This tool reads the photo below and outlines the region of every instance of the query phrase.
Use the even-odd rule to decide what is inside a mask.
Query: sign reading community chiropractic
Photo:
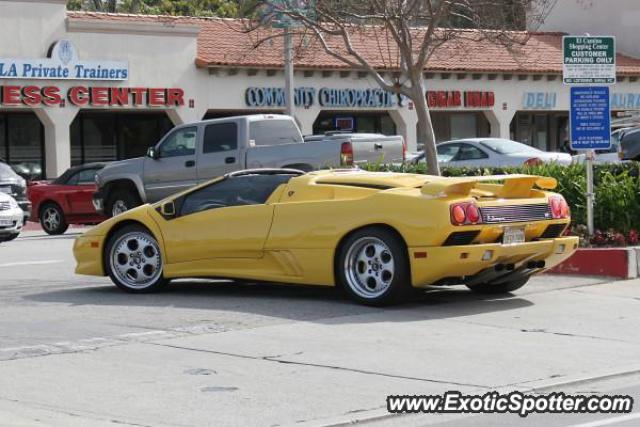
[[[133,107],[142,106],[158,107],[181,106],[185,105],[184,96],[184,90],[180,88],[154,88],[132,87],[96,87],[74,86],[65,91],[56,86],[37,86],[33,85],[23,86],[7,86],[0,86],[0,106],[27,106],[31,107],[46,106],[50,107],[57,106],[65,106],[67,102],[78,107],[90,106],[94,107],[111,106]]]
[[[566,84],[615,84],[616,78],[615,38],[612,36],[602,36],[598,37],[584,36],[563,36],[563,82]]]
[[[402,106],[403,100],[398,104],[396,95],[378,88],[368,89],[350,89],[322,88],[317,92],[315,88],[307,87],[300,87],[294,89],[294,102],[296,106],[307,108],[315,104],[316,98],[320,106],[334,108],[390,108],[397,105]],[[245,92],[245,102],[248,107],[285,107],[285,97],[284,88],[276,87],[248,87]]]
[[[76,48],[70,40],[60,40],[53,45],[47,58],[32,59],[10,58],[0,58],[0,78],[8,79],[79,80],[103,80],[118,81],[127,80],[129,76],[128,62],[110,61],[85,61],[78,59]]]

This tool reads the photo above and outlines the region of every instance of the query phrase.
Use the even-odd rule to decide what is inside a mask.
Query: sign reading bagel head
[[[47,58],[32,59],[12,58],[0,58],[0,78],[11,79],[40,79],[47,80],[51,79],[64,80],[105,80],[116,81],[127,80],[129,75],[128,63],[119,61],[89,61],[79,60],[76,48],[70,40],[62,39],[52,45]]]

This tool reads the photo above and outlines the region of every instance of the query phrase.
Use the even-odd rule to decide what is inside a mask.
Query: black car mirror
[[[174,218],[176,214],[175,204],[174,201],[170,201],[163,203],[160,207],[160,212],[162,216],[168,219],[169,218]]]
[[[149,147],[147,151],[147,156],[155,160],[156,160],[159,158],[159,154],[155,148],[156,147]]]

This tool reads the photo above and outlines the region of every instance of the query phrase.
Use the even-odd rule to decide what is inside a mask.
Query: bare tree
[[[316,43],[297,43],[311,49],[319,48],[331,57],[356,70],[366,71],[380,87],[399,96],[404,95],[414,103],[418,119],[418,140],[424,142],[428,173],[439,174],[434,133],[426,98],[424,73],[428,70],[431,56],[446,43],[450,49],[464,50],[467,45],[464,39],[483,40],[508,46],[525,43],[527,34],[513,30],[523,28],[526,22],[530,28],[542,21],[556,0],[310,0],[251,0],[251,7],[244,7],[247,31],[260,33],[255,46],[282,33],[263,30],[274,19],[286,19],[293,23],[292,30],[300,40],[311,37]],[[474,31],[462,30],[471,27]]]

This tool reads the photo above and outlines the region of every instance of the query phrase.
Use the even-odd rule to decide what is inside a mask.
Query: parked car
[[[18,204],[23,211],[23,223],[26,223],[31,213],[31,204],[26,195],[26,180],[20,176],[2,159],[0,159],[0,193],[4,193],[10,195]]]
[[[31,221],[39,222],[46,233],[53,235],[61,234],[65,232],[70,224],[96,224],[107,218],[96,212],[92,202],[92,196],[96,189],[95,180],[95,174],[104,167],[106,163],[90,163],[80,166],[71,168],[66,171],[58,178],[52,181],[36,181],[30,184],[27,191],[29,199],[32,204],[32,210]]]
[[[113,216],[146,202],[154,202],[175,193],[224,174],[249,167],[282,167],[308,171],[326,167],[340,167],[351,166],[369,156],[367,147],[343,138],[305,142],[293,118],[282,115],[250,115],[210,120],[182,125],[171,131],[155,146],[150,148],[146,157],[113,162],[97,174],[98,190],[94,196],[94,205],[97,211]],[[383,149],[391,153],[402,152],[401,140],[396,139],[385,143]]]
[[[569,165],[573,161],[569,153],[547,152],[512,140],[493,138],[472,138],[443,142],[436,145],[439,164],[446,167],[512,167],[555,162],[562,165]],[[424,153],[414,159],[414,163],[425,162]]]
[[[615,137],[619,142],[623,160],[640,160],[640,128],[634,127],[630,128],[621,129],[615,132],[614,131]]]
[[[320,135],[312,135],[304,136],[304,142],[331,141],[350,142],[358,156],[354,160],[354,164],[358,165],[369,163],[402,163],[406,156],[406,145],[402,136],[398,135],[388,136],[382,134],[370,133],[357,133],[338,131],[333,131]]]
[[[367,172],[353,169],[309,172],[281,169],[261,169],[231,173],[151,205],[147,204],[114,217],[91,229],[74,241],[76,273],[109,277],[122,290],[139,293],[159,290],[171,279],[194,277],[220,277],[285,283],[340,286],[356,301],[372,305],[383,305],[399,301],[414,287],[449,284],[465,284],[472,290],[483,293],[506,293],[522,287],[532,275],[545,271],[569,257],[578,246],[578,237],[562,237],[570,221],[569,207],[561,195],[545,191],[558,185],[554,178],[523,175],[448,178],[414,174]]]
[[[22,229],[24,222],[24,213],[22,209],[14,198],[8,194],[0,192],[0,243],[12,240],[18,237]]]

